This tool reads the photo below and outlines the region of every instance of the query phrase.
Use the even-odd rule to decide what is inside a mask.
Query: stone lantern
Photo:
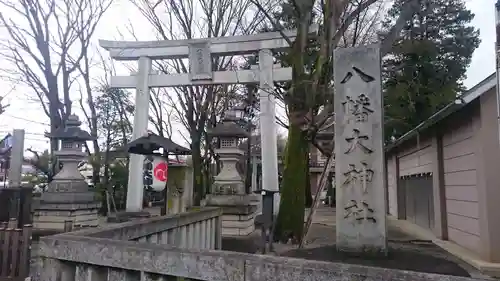
[[[231,110],[226,113],[226,115],[221,123],[215,126],[212,130],[208,132],[210,136],[219,138],[220,142],[220,147],[214,151],[219,157],[222,164],[222,168],[219,174],[214,179],[214,185],[212,189],[212,194],[241,195],[245,195],[244,181],[237,169],[236,166],[241,157],[244,156],[245,152],[239,148],[240,140],[249,137],[248,132],[237,123],[242,117],[236,115],[240,112],[236,110]]]
[[[236,164],[245,153],[239,147],[239,143],[241,139],[249,137],[249,133],[236,123],[242,119],[237,115],[237,111],[232,110],[227,112],[222,122],[207,133],[213,137],[217,137],[220,141],[220,147],[214,151],[219,157],[222,163],[222,168],[219,174],[214,177],[214,182],[211,190],[211,194],[207,195],[206,202],[207,206],[215,206],[223,208],[222,225],[222,234],[233,236],[246,236],[250,234],[254,231],[254,220],[259,203],[255,199],[254,195],[245,193],[244,180],[236,168]]]
[[[58,160],[62,163],[63,167],[53,178],[55,180],[77,180],[70,186],[75,186],[75,183],[83,178],[78,169],[78,165],[85,157],[87,153],[83,151],[86,141],[94,140],[95,138],[91,137],[89,133],[80,129],[81,123],[76,115],[70,115],[67,120],[64,128],[61,128],[55,131],[51,137],[61,141],[60,150],[54,153]]]
[[[81,123],[76,115],[70,115],[67,120],[64,127],[57,130],[52,134],[49,137],[60,141],[60,150],[54,154],[62,164],[62,168],[54,177],[40,197],[40,204],[35,212],[34,221],[34,227],[42,229],[47,229],[62,230],[69,225],[94,226],[98,226],[98,210],[100,207],[100,202],[95,199],[95,191],[89,189],[88,184],[78,170],[78,164],[85,158],[86,154],[83,150],[85,142],[94,139],[88,132],[84,131],[80,128]]]

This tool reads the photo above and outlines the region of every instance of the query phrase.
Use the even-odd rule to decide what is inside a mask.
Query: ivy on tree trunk
[[[295,243],[302,237],[304,222],[304,210],[306,189],[306,185],[308,169],[308,143],[305,138],[305,134],[301,129],[301,127],[291,123],[288,132],[288,137],[287,148],[285,152],[284,174],[281,191],[281,201],[279,214],[277,220],[274,236],[275,240],[286,242],[290,239]]]
[[[308,152],[306,156],[307,158],[307,169],[305,187],[305,207],[307,208],[311,208],[313,201],[311,189],[311,180],[309,168],[310,157]]]

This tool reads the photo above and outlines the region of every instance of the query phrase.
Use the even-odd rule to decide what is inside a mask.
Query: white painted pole
[[[8,175],[8,187],[20,187],[21,183],[22,172],[22,168],[24,149],[24,143],[25,131],[21,129],[14,129],[12,137],[12,147],[10,161],[10,165]]]
[[[495,46],[496,60],[496,75],[497,83],[496,87],[497,101],[497,120],[498,124],[499,142],[500,140],[500,0],[498,0],[495,5],[495,9],[496,31],[496,42]]]
[[[258,187],[257,186],[257,158],[254,156],[253,155],[251,159],[252,167],[251,184],[252,188],[251,189],[252,192],[256,191]]]
[[[259,87],[260,111],[261,154],[262,160],[262,189],[269,191],[279,191],[278,174],[277,144],[277,140],[275,109],[275,100],[273,92],[273,57],[272,53],[269,49],[259,50],[260,89]],[[277,192],[274,199],[274,213],[276,214],[279,209],[279,204],[280,196]]]
[[[142,136],[147,132],[149,111],[150,87],[149,89],[148,79],[151,69],[151,59],[147,57],[141,57],[138,61],[138,68],[136,92],[135,105],[135,112],[134,119],[132,141]],[[143,192],[144,192],[143,181],[143,168],[144,156],[135,154],[130,154],[129,172],[127,192],[126,211],[129,212],[137,212],[142,210]]]

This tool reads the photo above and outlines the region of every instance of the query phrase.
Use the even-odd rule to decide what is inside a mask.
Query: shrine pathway
[[[321,206],[316,210],[311,227],[310,227],[304,248],[314,248],[322,246],[331,245],[335,244],[336,240],[336,217],[335,208]],[[406,234],[393,227],[388,227],[389,235],[389,240],[400,241],[409,241],[414,240],[417,238]],[[276,253],[280,254],[296,248],[294,246],[281,244],[277,244],[275,248]],[[304,221],[306,221],[310,209],[306,209]]]
[[[281,256],[285,256],[302,258],[314,260],[349,263],[371,266],[400,269],[443,274],[447,274],[496,280],[482,274],[476,269],[468,264],[453,256],[430,241],[419,240],[412,236],[402,232],[388,220],[388,235],[390,251],[389,258],[385,259],[372,259],[356,256],[349,256],[337,253],[335,247],[336,237],[335,208],[321,206],[316,211],[304,248],[299,250],[295,245],[285,244],[274,244],[275,254]],[[306,210],[305,221],[307,218],[307,214],[309,210]]]

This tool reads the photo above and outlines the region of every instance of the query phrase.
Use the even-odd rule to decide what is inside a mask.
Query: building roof
[[[450,103],[443,108],[432,115],[427,119],[418,125],[413,129],[406,133],[396,140],[390,144],[386,145],[386,153],[397,147],[406,141],[411,139],[416,136],[421,132],[441,121],[453,113],[459,110],[469,104],[488,91],[496,86],[496,73],[493,73],[482,81],[477,84],[468,90],[459,97],[454,101]]]
[[[155,134],[149,131],[146,135],[139,138],[127,144],[127,151],[133,154],[150,155],[154,155],[154,151],[163,148],[166,153],[173,155],[191,155],[191,150],[175,143],[171,139],[162,137]]]

